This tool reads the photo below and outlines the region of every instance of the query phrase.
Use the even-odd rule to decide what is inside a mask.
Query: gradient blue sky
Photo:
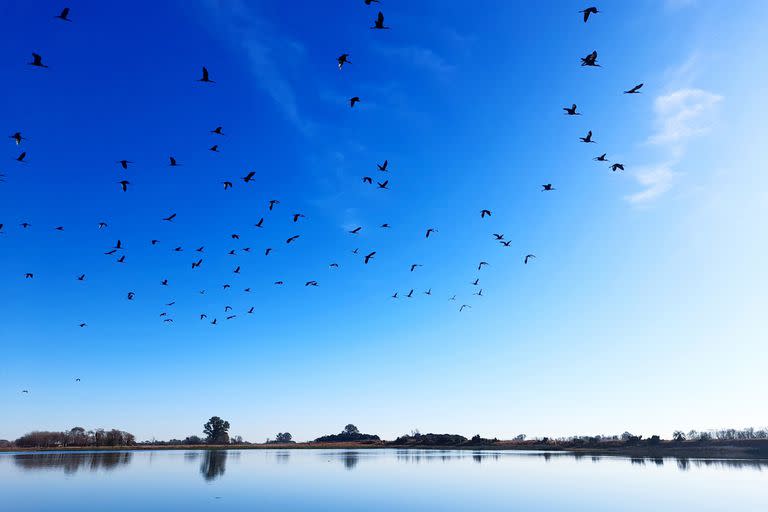
[[[584,25],[575,2],[467,2],[381,0],[391,31],[368,30],[378,9],[360,2],[138,2],[123,11],[111,2],[71,1],[71,24],[51,18],[63,5],[55,2],[7,2],[0,6],[2,135],[23,131],[28,163],[14,161],[20,150],[7,138],[0,152],[0,224],[0,348],[1,438],[13,438],[31,429],[120,427],[146,440],[198,434],[205,419],[214,414],[230,419],[233,433],[258,441],[286,429],[302,440],[337,431],[347,422],[389,438],[414,429],[494,436],[640,433],[768,424],[763,401],[768,388],[765,308],[768,303],[765,143],[765,26],[768,8],[764,2],[678,1],[599,2],[602,13]],[[381,179],[375,163],[390,159],[389,192],[362,184],[364,174]],[[616,174],[591,159],[602,152],[627,166]],[[578,59],[595,49],[604,68],[581,68]],[[102,254],[121,238],[127,263]],[[32,50],[42,54],[50,69],[27,67]],[[560,107],[576,102],[584,116],[565,118]],[[207,247],[200,271],[189,268],[200,245]],[[197,83],[202,64],[208,67],[216,85]],[[345,51],[353,63],[339,72],[334,59]],[[592,129],[598,145],[581,145],[577,138]],[[378,252],[370,266],[350,251]],[[643,95],[627,96],[620,92],[644,81]],[[418,296],[409,301],[388,298],[413,288]],[[239,318],[225,323],[223,306],[231,305]],[[511,248],[492,241],[493,232],[505,233]],[[256,181],[246,187],[238,178],[255,169]],[[220,319],[217,327],[197,319],[202,312]],[[475,278],[480,277],[485,297],[473,297]],[[136,162],[126,173],[114,162],[123,158]],[[176,322],[167,326],[157,315],[166,309]],[[558,191],[542,195],[540,184],[552,182]],[[132,182],[127,194],[115,183],[124,177]],[[527,252],[539,256],[533,265],[521,264]],[[265,208],[271,197],[282,202],[272,213]],[[435,238],[423,238],[427,226],[440,229]],[[353,95],[363,99],[353,110],[345,102]],[[223,191],[220,181],[236,180],[235,189]],[[308,216],[295,225],[289,216],[297,211]],[[345,231],[359,225],[364,231],[355,239]],[[296,233],[302,237],[288,248],[283,240]],[[492,219],[479,219],[482,208],[494,210]],[[171,225],[160,220],[174,211],[179,216]],[[208,134],[222,124],[226,137]],[[253,253],[226,254],[248,245]],[[169,154],[183,165],[168,168]],[[480,259],[492,265],[477,273]],[[221,154],[206,150],[218,141]],[[265,229],[252,227],[263,216]]]

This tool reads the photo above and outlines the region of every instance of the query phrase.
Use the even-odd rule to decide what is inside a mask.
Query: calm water
[[[283,511],[326,510],[335,512],[353,510],[405,511],[409,510],[620,511],[719,511],[768,510],[768,461],[711,461],[688,459],[638,459],[513,452],[378,450],[250,450],[242,451],[199,451],[24,453],[0,454],[0,510],[17,512],[68,511],[243,511],[270,510]]]

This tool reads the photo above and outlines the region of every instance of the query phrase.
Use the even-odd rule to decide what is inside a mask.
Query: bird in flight
[[[382,182],[377,182],[378,188],[381,189],[388,189],[388,184],[389,180],[385,180],[382,184]]]
[[[128,292],[127,297],[128,300],[133,300],[135,297],[135,293],[133,292]]]
[[[248,314],[252,314],[254,311],[255,307],[251,307],[247,312]]]
[[[117,260],[116,259],[117,263],[124,263],[125,261],[126,256],[125,255],[121,255]]]
[[[226,305],[224,311],[225,313],[231,311],[232,309],[232,307],[228,305]]]
[[[576,104],[572,104],[571,108],[566,107],[562,107],[565,112],[565,114],[570,116],[581,115],[581,113],[577,112],[577,106]]]
[[[374,29],[389,29],[390,27],[385,26],[384,23],[384,16],[382,12],[379,12],[373,26],[369,28]]]
[[[203,259],[199,259],[198,261],[192,263],[192,267],[193,269],[198,268],[200,267],[203,261]]]
[[[500,234],[495,233],[492,235],[496,238],[494,239],[500,241],[503,240],[504,240],[504,234]]]
[[[597,62],[597,58],[598,56],[597,51],[593,51],[593,52],[581,59],[581,66],[597,67],[601,67]]]
[[[426,232],[426,238],[429,238],[432,233],[437,233],[438,231],[437,229],[433,228],[428,228]]]
[[[597,8],[597,7],[592,6],[594,7],[588,7],[588,8],[581,11],[579,11],[579,13],[583,13],[583,19],[584,23],[586,23],[591,15],[593,14],[597,14],[600,12]]]
[[[365,264],[368,264],[371,259],[373,259],[376,253],[375,251],[365,256],[364,261]]]
[[[624,90],[624,94],[640,94],[640,90],[643,86],[645,84],[641,83],[637,85],[636,85],[630,89],[625,91]]]
[[[23,228],[26,229],[32,226],[31,225],[31,224],[27,222],[24,222],[19,225]]]
[[[527,265],[529,261],[529,260],[537,258],[536,257],[536,256],[532,254],[529,254],[525,256],[524,263],[525,264]]]
[[[293,242],[299,238],[301,236],[299,235],[294,235],[286,240],[286,244],[289,244]]]
[[[371,177],[366,176],[362,178],[362,181],[365,183],[372,184],[373,182]]]
[[[29,394],[29,391],[25,389],[21,391],[21,392],[25,394]]]
[[[169,156],[169,166],[174,167],[179,166],[179,165],[175,157],[171,156]]]
[[[606,157],[608,155],[605,153],[597,157],[594,157],[593,160],[597,161],[606,162],[608,161]]]
[[[282,281],[276,281],[275,280],[274,285],[282,285],[285,283]]]
[[[241,269],[240,265],[239,267],[238,265],[234,270],[233,272],[237,274],[239,274]]]
[[[177,215],[175,212],[168,217],[164,218],[163,221],[172,222],[175,218]]]
[[[481,210],[481,218],[483,218],[487,216],[492,216],[492,212],[490,210],[484,209],[485,210]]]
[[[55,230],[60,231],[64,231],[64,227],[63,226],[59,226],[55,228]]]
[[[267,248],[265,251],[265,256],[268,256],[272,250],[272,248]]]
[[[25,159],[27,155],[26,151],[22,151],[16,159],[16,161],[23,163],[25,163]]]
[[[352,230],[348,231],[348,233],[357,235],[361,231],[362,227],[358,227]]]
[[[384,164],[377,164],[378,170],[384,172],[388,172],[387,170],[388,164],[388,160],[386,160],[382,163]]]
[[[281,203],[280,202],[279,200],[270,200],[269,203],[269,210],[272,211],[274,206]]]
[[[164,279],[161,281],[161,285],[166,286],[168,286],[169,282],[168,279]]]
[[[215,317],[211,322],[212,325],[216,325],[217,324],[217,320]]]
[[[506,247],[510,247],[511,241],[506,241],[500,240],[499,242]]]
[[[224,185],[224,190],[226,190],[233,187],[233,183],[229,181],[225,181],[221,183]]]
[[[103,222],[99,222],[98,227],[98,229],[102,229],[107,227],[108,226],[107,223]]]
[[[130,182],[126,180],[121,180],[123,181],[118,182],[121,186],[121,187],[124,192],[127,191],[127,188],[130,183]]]
[[[372,2],[379,3],[379,0],[364,0],[365,4],[367,5],[371,5]]]
[[[420,264],[412,264],[410,267],[410,271],[412,272],[418,267],[424,266]]]
[[[230,284],[224,284],[223,287],[224,290],[229,290],[227,289],[231,288],[231,285]]]
[[[313,280],[305,283],[305,287],[311,286],[316,287],[318,286],[318,282]]]
[[[209,78],[209,73],[206,67],[204,65],[202,68],[202,77],[197,81],[202,82],[215,83],[214,81]]]
[[[464,305],[461,306],[459,311],[461,312],[466,308],[470,308],[473,306],[469,305],[464,304]]]
[[[391,227],[391,225],[387,223],[385,223],[380,226],[380,227],[386,229],[392,228]]]
[[[85,274],[81,274],[81,275],[77,277],[77,280],[80,281],[84,281],[86,276]]]
[[[116,162],[119,164],[120,164],[123,169],[126,170],[128,169],[128,165],[134,162],[124,159]]]
[[[263,228],[263,226],[264,218],[262,217],[254,226],[258,228]]]
[[[338,267],[340,266],[336,263],[331,263],[329,266],[329,268],[336,269],[340,268]]]
[[[396,299],[398,298],[398,292],[395,292],[391,297],[391,298]]]
[[[351,64],[351,61],[348,60],[350,54],[344,53],[337,58],[337,61],[339,70],[341,70],[345,64]]]
[[[456,299],[456,295],[453,295],[450,299],[449,297],[449,301],[455,301]]]
[[[546,184],[542,185],[542,192],[547,191],[552,191],[556,190],[553,186],[552,184]]]
[[[209,148],[209,151],[216,152],[218,153],[219,151],[219,147],[217,143]]]
[[[210,133],[220,135],[224,135],[222,129],[223,131],[223,127],[221,126],[217,126],[213,131],[212,129]]]
[[[112,248],[119,250],[123,248],[122,245],[122,243],[120,239],[118,239],[114,247]]]
[[[238,234],[232,234],[231,237],[232,239],[236,239],[239,240],[240,238]]]
[[[472,285],[477,286],[479,285],[479,278],[475,278],[477,279],[475,281],[471,283]]]
[[[610,166],[610,167],[614,172],[618,170],[624,171],[624,165],[620,163],[615,163]]]
[[[488,266],[489,264],[487,262],[481,261],[478,266],[478,270],[480,270],[484,267],[482,266]]]
[[[429,289],[423,293],[426,295],[431,296],[432,294],[432,290],[431,288]]]
[[[53,17],[59,19],[65,21],[71,22],[72,20],[68,17],[70,10],[69,6],[62,9],[62,11],[57,15]]]
[[[16,132],[10,136],[8,138],[12,138],[15,142],[17,146],[20,145],[23,140],[27,139],[22,136],[21,132]]]
[[[407,295],[406,296],[407,298],[411,298],[413,297],[414,289],[411,289]]]
[[[295,213],[297,214],[293,214],[293,223],[298,222],[299,218],[305,218],[305,215],[300,213]]]
[[[150,242],[152,246],[158,245],[157,244],[161,241],[154,239],[152,240],[150,241],[152,242]]]
[[[80,378],[76,378],[75,381],[76,382],[81,382],[81,379]]]
[[[25,279],[30,279],[34,278],[34,274],[32,273],[25,273]]]
[[[482,297],[483,295],[483,290],[482,288],[477,292],[472,295],[476,295]]]
[[[33,61],[28,63],[28,64],[36,67],[46,68],[50,67],[42,63],[42,56],[36,53],[32,53],[33,59]]]
[[[596,142],[592,140],[593,133],[590,129],[585,137],[581,137],[579,138],[582,142],[587,143],[596,143]]]
[[[350,107],[354,107],[356,103],[360,102],[361,101],[359,97],[357,96],[356,96],[349,99]]]
[[[255,176],[255,171],[250,171],[246,176],[242,178],[245,183],[248,183],[252,181],[254,176]]]
[[[204,252],[204,246],[202,246],[198,248],[197,247],[196,252]]]

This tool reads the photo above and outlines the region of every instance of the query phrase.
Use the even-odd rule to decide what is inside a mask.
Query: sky
[[[0,438],[13,439],[28,431],[102,427],[128,430],[143,440],[200,435],[204,421],[215,414],[231,421],[231,433],[256,442],[289,430],[298,441],[340,431],[347,422],[388,439],[414,430],[500,437],[632,433],[669,435],[675,430],[768,425],[762,401],[768,388],[765,307],[768,302],[765,145],[768,104],[764,96],[767,4],[754,0],[733,7],[726,1],[604,1],[586,25],[573,2],[476,2],[383,0],[375,7],[362,2],[202,1],[136,2],[129,10],[108,2],[70,1],[70,23],[54,18],[64,5],[52,2],[7,2],[0,6],[0,106],[2,130],[26,137],[19,148],[9,137],[0,146],[0,349]],[[603,153],[626,168],[616,173],[593,158]],[[602,67],[581,67],[579,59],[595,49]],[[380,8],[390,30],[369,30]],[[389,181],[389,191],[363,183],[362,176]],[[32,51],[41,54],[48,69],[29,66]],[[582,116],[565,117],[562,108],[574,102]],[[344,52],[352,62],[339,71],[335,59]],[[198,83],[204,65],[216,83]],[[597,145],[578,142],[591,129]],[[503,233],[510,247],[495,242],[492,233]],[[642,82],[641,95],[621,93]],[[124,249],[106,256],[119,238]],[[389,173],[376,170],[386,158]],[[253,183],[240,179],[255,170]]]

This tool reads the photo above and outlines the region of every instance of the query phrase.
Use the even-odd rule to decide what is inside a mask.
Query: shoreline
[[[483,451],[520,451],[570,454],[577,456],[599,455],[642,458],[661,458],[665,457],[690,458],[768,460],[768,443],[735,443],[719,445],[698,445],[694,446],[676,445],[588,447],[565,447],[541,445],[509,444],[501,443],[490,445],[456,446],[401,445],[385,443],[358,443],[352,442],[330,443],[311,443],[227,445],[146,445],[103,447],[56,447],[22,448],[4,447],[0,449],[0,453],[86,452],[135,451],[178,451],[225,450],[229,451],[248,450],[310,450],[333,449],[375,450],[392,449],[402,450]]]

